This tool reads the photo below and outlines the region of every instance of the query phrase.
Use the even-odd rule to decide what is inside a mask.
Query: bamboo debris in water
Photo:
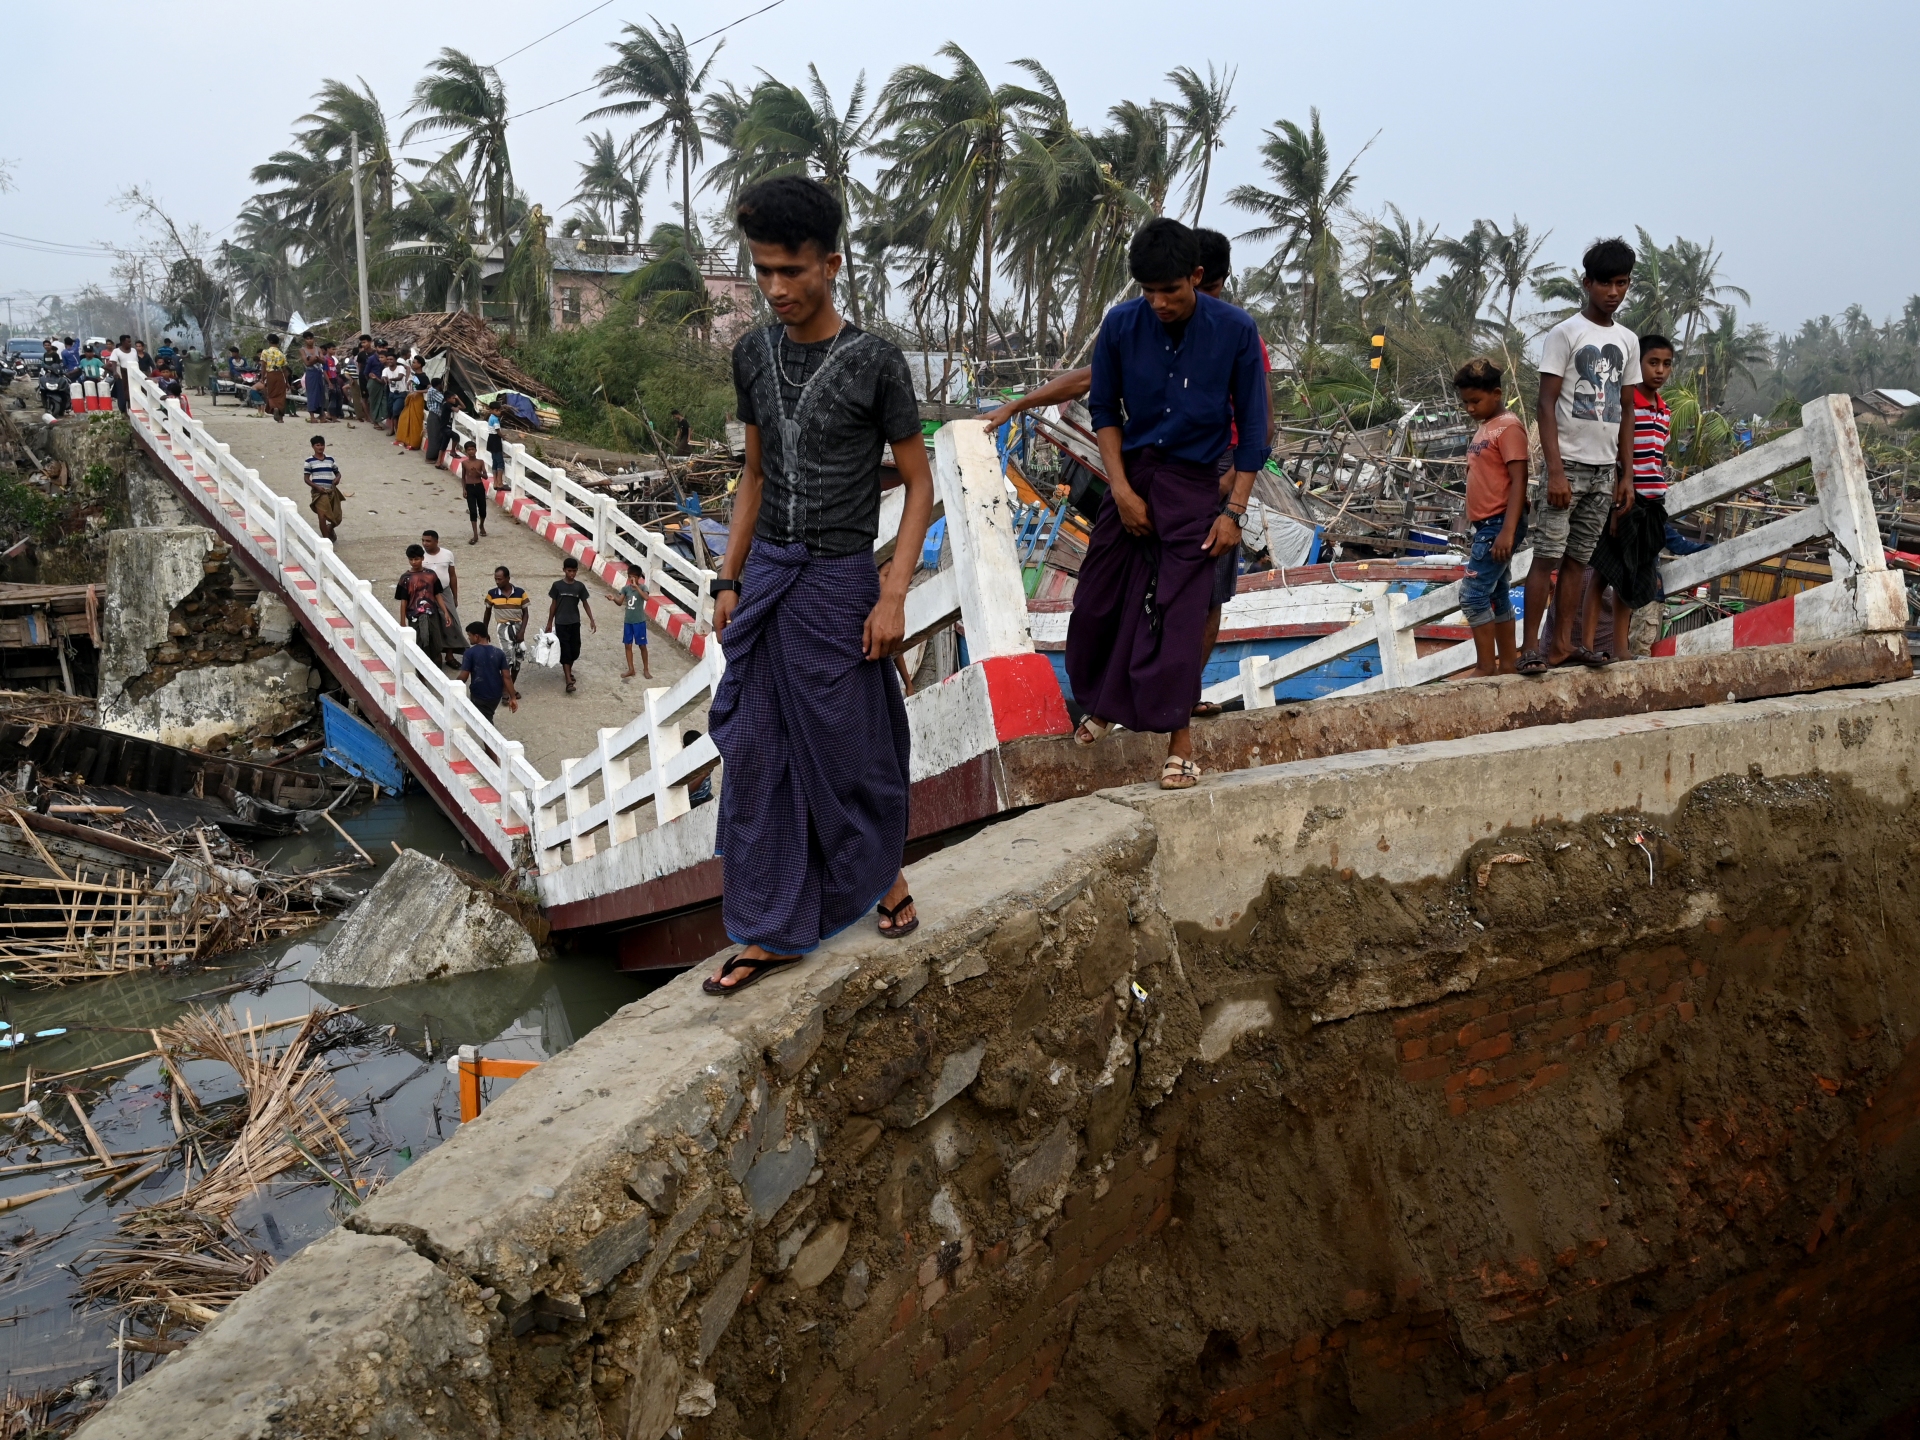
[[[131,1337],[126,1348],[151,1352],[166,1349],[169,1329],[198,1329],[273,1269],[274,1257],[252,1245],[231,1222],[235,1210],[271,1180],[330,1151],[350,1178],[355,1159],[341,1126],[348,1104],[338,1093],[323,1051],[342,1040],[336,1010],[309,1013],[292,1039],[278,1051],[261,1043],[262,1027],[226,1028],[217,1012],[197,1012],[155,1032],[156,1048],[174,1062],[196,1059],[218,1060],[233,1069],[244,1091],[244,1106],[208,1101],[180,1150],[187,1155],[185,1181],[176,1193],[121,1218],[124,1242],[92,1249],[84,1258],[92,1263],[78,1281],[82,1295],[125,1311],[152,1327],[153,1337]],[[194,1159],[208,1164],[207,1152],[223,1141],[225,1150],[195,1179]]]

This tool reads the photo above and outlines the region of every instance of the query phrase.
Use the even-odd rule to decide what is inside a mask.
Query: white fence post
[[[1007,487],[993,442],[976,421],[946,423],[935,435],[934,477],[948,523],[947,532],[959,578],[960,605],[970,659],[1030,652],[1033,648],[1027,624],[1026,597],[1021,568],[1014,547]],[[899,556],[895,559],[910,566],[918,563],[918,556]]]
[[[569,831],[573,829],[574,823],[584,817],[591,806],[591,798],[584,778],[576,784],[576,771],[590,770],[584,758],[567,759],[562,765],[566,786],[563,797],[563,811]],[[596,845],[590,834],[572,833],[572,859],[576,862],[589,858],[596,852]]]
[[[1889,571],[1849,396],[1827,394],[1803,407],[1802,418],[1807,432],[1815,489],[1831,538],[1829,558],[1834,584],[1841,587],[1859,633],[1884,634],[1903,651],[1907,614],[1906,593],[1900,575]]]
[[[1276,704],[1272,684],[1260,685],[1259,674],[1270,661],[1267,655],[1244,656],[1239,663],[1239,681],[1245,709],[1270,708]]]
[[[1382,679],[1388,688],[1396,688],[1410,683],[1412,666],[1417,658],[1417,645],[1413,627],[1406,623],[1404,614],[1408,601],[1404,595],[1390,592],[1366,603],[1373,614],[1375,632],[1380,658]]]
[[[637,835],[637,819],[634,809],[618,809],[617,795],[630,781],[630,763],[627,756],[615,754],[613,740],[619,733],[618,727],[604,727],[597,730],[598,751],[603,795],[608,810],[607,842],[610,847],[635,839]]]
[[[669,785],[666,778],[667,762],[682,750],[681,732],[672,722],[672,716],[662,713],[662,701],[669,692],[665,686],[647,689],[644,699],[648,736],[648,760],[653,781],[656,825],[663,825],[689,812],[691,808],[686,787]]]

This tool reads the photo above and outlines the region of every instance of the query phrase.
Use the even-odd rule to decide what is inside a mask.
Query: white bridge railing
[[[502,864],[531,864],[545,879],[556,871],[617,849],[689,814],[689,788],[719,763],[710,736],[682,749],[677,717],[708,702],[725,668],[720,645],[697,643],[695,667],[672,686],[648,688],[639,714],[623,726],[602,728],[593,752],[564,762],[560,776],[546,777],[468,700],[464,687],[421,653],[414,634],[314,529],[297,503],[274,490],[144,377],[132,386],[130,420],[259,573],[273,576],[323,639],[331,660],[381,712],[416,770],[451,802],[467,830]],[[961,619],[973,661],[1030,650],[1019,564],[1014,553],[1004,482],[991,443],[977,425],[948,424],[935,439],[936,515],[946,514],[951,564],[925,576],[908,592],[908,643]],[[521,499],[566,527],[561,547],[642,562],[654,593],[678,601],[698,643],[712,616],[705,572],[620,511],[610,497],[587,489],[511,444],[507,447],[508,503]],[[876,560],[890,558],[905,497],[898,488],[884,496]],[[659,866],[620,867],[624,884],[658,877]],[[654,846],[661,856],[687,847]]]
[[[588,563],[597,568],[634,562],[643,566],[649,593],[686,617],[686,624],[672,626],[674,637],[699,654],[707,647],[692,642],[710,631],[712,604],[708,584],[716,572],[696,565],[672,546],[662,533],[648,528],[625,512],[609,494],[584,486],[560,469],[534,458],[521,443],[505,441],[506,508],[519,516],[531,505],[596,553]],[[456,446],[463,441],[474,441],[481,456],[486,454],[488,425],[469,414],[455,414]],[[673,617],[658,614],[654,616],[665,624]],[[621,581],[602,575],[616,585]]]
[[[1849,398],[1831,394],[1802,407],[1802,428],[1681,481],[1669,490],[1666,509],[1674,516],[1709,505],[1811,461],[1817,501],[1805,509],[1700,552],[1671,561],[1662,568],[1663,587],[1670,596],[1743,569],[1822,536],[1829,537],[1833,581],[1778,604],[1793,604],[1798,627],[1789,624],[1784,638],[1821,639],[1868,633],[1896,634],[1904,629],[1907,602],[1898,576],[1888,572]],[[1370,645],[1378,645],[1380,673],[1335,693],[1354,694],[1417,685],[1446,678],[1474,665],[1476,651],[1469,640],[1421,657],[1416,651],[1416,628],[1458,620],[1460,584],[1455,581],[1413,598],[1391,593],[1368,603],[1369,613],[1346,627],[1275,658],[1253,655],[1242,660],[1238,676],[1207,688],[1205,697],[1216,702],[1241,697],[1248,709],[1274,705],[1274,684]],[[1516,552],[1510,571],[1516,582],[1525,577],[1532,560],[1531,548]]]

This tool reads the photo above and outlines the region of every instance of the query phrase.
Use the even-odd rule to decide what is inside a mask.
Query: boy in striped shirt
[[[1636,503],[1654,502],[1660,505],[1663,529],[1665,522],[1664,502],[1668,487],[1665,455],[1671,431],[1671,410],[1659,393],[1670,378],[1675,362],[1674,344],[1664,336],[1651,334],[1641,337],[1642,381],[1633,391],[1635,421],[1633,462]],[[1664,601],[1633,609],[1627,630],[1616,629],[1616,635],[1625,634],[1630,657],[1645,658],[1659,638],[1662,626]]]
[[[1657,570],[1666,524],[1664,501],[1668,489],[1666,450],[1671,431],[1671,410],[1659,393],[1673,371],[1675,356],[1672,340],[1656,333],[1639,337],[1642,379],[1631,387],[1622,404],[1631,404],[1633,419],[1632,464],[1633,500],[1629,510],[1641,511],[1630,526],[1634,539],[1622,545],[1626,512],[1616,510],[1603,546],[1610,554],[1596,556],[1596,569],[1606,566],[1610,576],[1617,565],[1624,573],[1612,586],[1613,647],[1624,658],[1645,658],[1660,635],[1664,604]],[[1588,646],[1592,644],[1602,584],[1590,587],[1584,620]],[[1635,607],[1622,595],[1622,580],[1626,591],[1655,598]]]

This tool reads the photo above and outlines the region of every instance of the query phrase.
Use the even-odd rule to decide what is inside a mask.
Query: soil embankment
[[[683,976],[530,1075],[330,1238],[287,1264],[88,1426],[87,1436],[408,1435],[699,1437],[1190,1437],[1824,1433],[1863,1436],[1920,1397],[1920,1259],[1911,1248],[1920,1107],[1920,982],[1911,971],[1920,853],[1909,758],[1920,728],[1920,682],[1560,726],[1273,766],[1172,793],[1125,790],[1027,813],[913,867],[923,929],[903,945],[848,931],[797,970],[718,1003]]]

